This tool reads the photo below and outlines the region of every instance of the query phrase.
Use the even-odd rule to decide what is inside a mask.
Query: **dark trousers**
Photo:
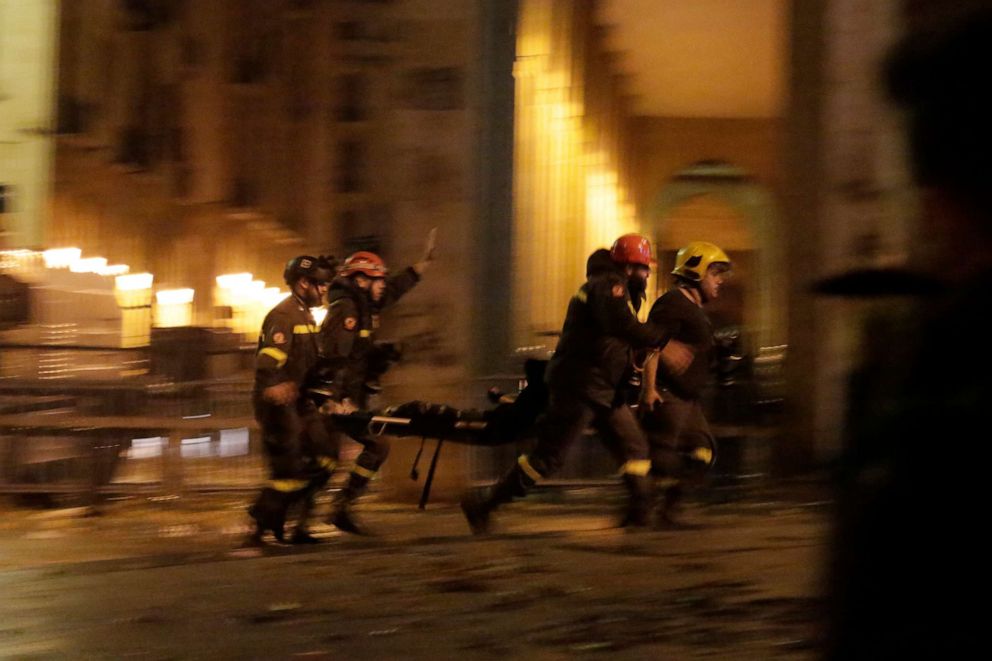
[[[300,402],[290,405],[274,405],[257,397],[254,402],[255,416],[262,430],[263,447],[269,468],[271,481],[308,481],[314,471],[315,458],[319,447],[326,443],[323,439],[324,433],[315,407],[309,402]]]
[[[314,405],[305,399],[291,405],[277,405],[264,401],[259,395],[253,401],[256,419],[262,428],[263,447],[269,468],[269,480],[249,510],[257,525],[256,535],[261,536],[265,529],[271,529],[278,539],[282,540],[283,526],[287,512],[293,504],[302,499],[304,511],[300,518],[305,522],[312,504],[312,494],[324,484],[329,476],[322,468],[318,459],[318,449],[325,434]]]
[[[660,392],[664,401],[653,410],[642,412],[642,421],[649,441],[652,465],[651,474],[659,478],[665,478],[674,481],[699,479],[715,458],[716,443],[705,417],[700,400],[681,399],[666,389]]]
[[[593,403],[575,396],[562,396],[553,394],[546,412],[538,422],[538,438],[536,447],[526,459],[541,477],[548,477],[560,470],[568,451],[591,425],[598,433],[618,462],[643,461],[649,460],[649,444],[631,409],[625,405],[613,407]]]
[[[538,422],[538,438],[536,447],[530,455],[521,455],[516,465],[496,483],[483,507],[487,512],[515,498],[525,496],[538,480],[549,476],[559,470],[568,451],[591,424],[617,459],[623,462],[624,482],[631,496],[623,524],[644,525],[650,510],[651,488],[649,474],[650,465],[648,442],[631,409],[626,405],[613,407],[602,405],[574,396],[563,396],[552,393],[548,409]]]

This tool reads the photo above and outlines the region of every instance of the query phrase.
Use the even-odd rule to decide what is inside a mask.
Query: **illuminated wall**
[[[596,247],[608,247],[618,235],[640,230],[628,184],[631,151],[626,127],[629,113],[620,78],[603,46],[601,29],[594,24],[591,3],[578,3],[567,0],[525,0],[520,4],[515,67],[514,242],[514,341],[518,346],[534,344],[534,332],[559,330],[569,299],[584,279],[585,259]]]
[[[51,135],[54,113],[54,78],[58,4],[56,0],[0,0],[0,184],[11,187],[9,209],[3,220],[0,239],[7,248],[34,247],[42,243],[51,178],[52,146]]]

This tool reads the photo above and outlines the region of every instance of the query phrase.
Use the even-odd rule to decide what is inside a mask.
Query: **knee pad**
[[[698,439],[696,443],[687,448],[683,455],[687,477],[702,478],[713,466],[716,462],[717,458],[716,445],[714,441],[708,437],[704,439]]]
[[[527,455],[519,455],[516,468],[518,478],[524,487],[529,488],[545,477],[549,474],[549,467],[546,461],[543,461],[539,458],[535,459]]]

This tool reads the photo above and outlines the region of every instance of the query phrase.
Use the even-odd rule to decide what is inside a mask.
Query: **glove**
[[[331,415],[335,414],[342,415],[347,415],[353,413],[359,409],[352,403],[350,399],[346,398],[339,402],[332,399],[327,400],[319,407],[319,412],[324,415]]]

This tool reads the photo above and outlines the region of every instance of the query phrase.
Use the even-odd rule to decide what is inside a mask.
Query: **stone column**
[[[781,471],[791,471],[829,458],[840,449],[844,424],[847,379],[857,348],[858,319],[855,307],[842,301],[814,298],[808,291],[816,280],[858,266],[875,266],[903,261],[908,253],[906,178],[892,116],[883,100],[878,83],[883,57],[900,29],[896,0],[839,0],[829,3],[812,0],[792,2],[790,104],[787,115],[785,213],[789,233],[785,261],[790,276],[789,343],[788,363],[790,424],[774,454]]]
[[[44,240],[44,230],[49,214],[55,121],[55,75],[57,58],[58,4],[55,0],[39,0],[31,2],[4,0],[0,2],[0,185],[5,186],[6,207],[0,228],[0,246],[16,248],[41,246]]]

